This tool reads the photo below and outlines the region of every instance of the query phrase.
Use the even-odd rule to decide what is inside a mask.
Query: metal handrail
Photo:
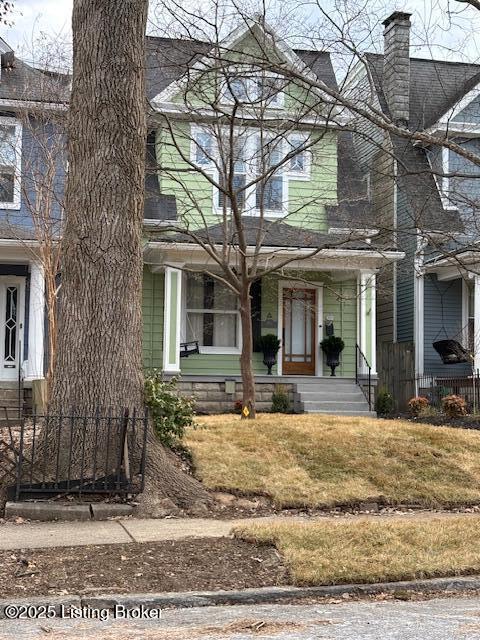
[[[372,385],[371,366],[358,344],[356,344],[355,359],[355,376],[356,382],[362,390],[368,403],[370,412],[372,409]],[[367,393],[360,382],[360,376],[364,381],[365,373],[368,381],[368,390]]]

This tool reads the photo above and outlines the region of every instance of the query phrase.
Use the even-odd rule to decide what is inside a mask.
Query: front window
[[[275,108],[281,108],[284,104],[284,90],[285,80],[281,77],[277,75],[266,75],[254,70],[241,70],[224,81],[221,93],[221,98],[223,102],[229,103],[236,102],[242,104],[258,104],[266,107]]]
[[[215,352],[223,352],[228,353],[240,350],[240,318],[238,308],[237,298],[233,292],[220,282],[205,274],[188,274],[186,285],[186,341],[198,341],[202,353]]]
[[[195,163],[200,166],[205,167],[211,166],[213,162],[213,136],[209,131],[198,130],[193,137]]]
[[[21,133],[21,128],[19,124],[14,121],[10,122],[12,119],[5,118],[0,121],[0,206],[12,208],[19,205],[20,200],[19,185],[20,159],[21,161],[19,141]]]
[[[289,153],[295,152],[295,155],[290,159],[289,168],[290,173],[300,176],[304,176],[308,173],[309,163],[308,151],[302,147],[304,147],[306,143],[306,138],[302,136],[296,135],[289,138]]]

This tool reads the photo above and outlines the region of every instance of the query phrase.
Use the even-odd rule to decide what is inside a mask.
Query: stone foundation
[[[200,414],[233,413],[235,408],[235,402],[242,399],[242,382],[235,382],[235,393],[231,394],[225,392],[225,381],[219,382],[209,382],[191,381],[180,380],[178,384],[178,388],[182,396],[194,397],[196,401],[196,412]],[[257,411],[263,412],[267,412],[271,411],[272,401],[272,394],[280,384],[288,396],[293,410],[294,402],[294,389],[295,385],[291,383],[276,383],[256,382],[256,405]]]

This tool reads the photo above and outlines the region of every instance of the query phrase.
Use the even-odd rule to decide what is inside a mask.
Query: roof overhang
[[[292,262],[285,268],[290,269],[321,270],[376,270],[387,264],[401,260],[405,257],[404,252],[393,250],[330,248],[326,248],[317,250],[313,248],[264,246],[260,250],[260,263],[274,268],[276,263],[281,264],[290,258]],[[194,267],[213,267],[218,264],[200,245],[189,243],[157,241],[148,241],[144,247],[144,262],[151,265],[153,270],[161,270],[169,264],[179,264]],[[237,252],[231,251],[231,264],[235,265],[237,261]],[[252,246],[247,249],[247,255],[253,256],[256,248]],[[218,245],[219,251],[222,245]]]

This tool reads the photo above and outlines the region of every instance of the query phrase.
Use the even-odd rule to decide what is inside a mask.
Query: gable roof
[[[0,99],[24,101],[43,103],[63,103],[69,100],[69,92],[70,76],[66,74],[42,71],[15,57],[11,66],[2,67],[0,79]]]
[[[415,130],[426,129],[434,124],[466,94],[474,88],[480,81],[480,65],[460,62],[455,62],[416,58],[410,58],[410,129]],[[388,107],[383,89],[383,66],[384,56],[380,54],[368,53],[366,57],[372,71],[372,75],[382,108],[388,114]]]
[[[178,84],[179,90],[182,80],[188,71],[194,73],[199,68],[203,69],[209,64],[208,55],[216,47],[215,43],[191,39],[174,39],[149,36],[147,40],[147,96],[152,100],[164,101],[169,98],[167,88],[171,91],[175,90],[174,83]],[[299,49],[292,49],[280,39],[274,42],[274,46],[288,63],[300,65],[308,73],[312,72],[315,76],[333,88],[338,88],[329,52]],[[227,51],[247,34],[259,29],[269,37],[272,30],[266,26],[264,27],[253,19],[248,25],[236,29],[223,41],[217,44]]]

